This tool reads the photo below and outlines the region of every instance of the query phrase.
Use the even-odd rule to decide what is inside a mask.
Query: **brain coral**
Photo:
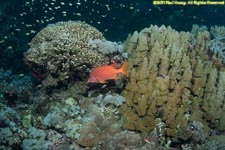
[[[152,26],[149,28],[145,28],[139,34],[137,31],[130,35],[125,43],[125,48],[128,53],[127,71],[129,72],[128,82],[122,94],[126,99],[126,103],[120,107],[120,111],[124,115],[125,127],[132,130],[137,130],[145,132],[149,132],[158,128],[160,132],[159,134],[171,137],[175,140],[180,139],[186,140],[192,137],[193,133],[191,126],[191,122],[197,121],[203,124],[205,134],[209,135],[209,126],[219,130],[225,130],[225,104],[225,76],[224,67],[218,68],[213,62],[210,55],[208,55],[207,44],[210,40],[210,33],[207,31],[200,31],[198,26],[193,26],[192,32],[178,32],[169,27],[161,26],[163,27]]]
[[[25,54],[25,60],[29,67],[37,74],[47,74],[47,76],[51,75],[51,78],[54,74],[54,78],[62,78],[60,79],[67,78],[75,74],[81,74],[89,71],[93,67],[104,64],[108,63],[108,58],[103,55],[103,54],[98,52],[88,45],[88,41],[91,39],[105,39],[102,34],[95,28],[83,22],[76,21],[70,21],[66,22],[59,22],[55,24],[51,24],[46,27],[39,32],[32,40],[30,44],[30,48]]]

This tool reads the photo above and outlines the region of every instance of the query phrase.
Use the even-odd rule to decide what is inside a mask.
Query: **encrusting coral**
[[[213,62],[212,58],[208,53],[207,44],[210,40],[210,32],[201,29],[197,26],[193,26],[192,32],[177,32],[170,27],[160,26],[162,27],[152,26],[150,28],[146,28],[139,32],[135,31],[132,35],[129,36],[124,45],[128,53],[127,71],[129,72],[129,77],[128,82],[122,94],[126,99],[126,104],[121,105],[120,110],[125,119],[125,127],[132,130],[137,130],[147,132],[154,130],[162,121],[165,125],[160,130],[164,136],[169,136],[175,141],[179,139],[186,140],[192,137],[192,133],[190,126],[190,122],[197,121],[204,124],[204,131],[207,136],[209,133],[209,124],[219,130],[225,129],[225,115],[224,110],[225,92],[225,72],[223,72],[223,67],[218,68]]]
[[[36,78],[41,79],[47,76],[51,80],[55,78],[62,81],[74,75],[82,77],[82,75],[90,71],[94,67],[99,66],[104,64],[108,64],[108,58],[101,53],[96,50],[92,47],[88,45],[89,40],[93,40],[98,39],[104,40],[105,39],[101,32],[100,32],[95,28],[90,25],[83,22],[75,21],[70,21],[66,22],[59,22],[55,24],[51,24],[46,27],[39,32],[32,40],[30,44],[30,48],[25,54],[25,61],[28,66],[32,69],[34,74]]]

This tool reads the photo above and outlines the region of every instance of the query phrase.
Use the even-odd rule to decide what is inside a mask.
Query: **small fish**
[[[112,65],[100,66],[95,68],[91,71],[88,81],[90,83],[105,83],[107,79],[108,80],[113,80],[118,79],[118,76],[116,76],[120,73],[125,74],[123,75],[127,76],[127,72],[125,70],[126,66],[126,62],[124,62],[121,68],[117,69],[118,68],[114,68],[118,65],[116,63],[110,64]]]
[[[151,143],[151,142],[150,138],[144,138],[144,141],[149,144]]]

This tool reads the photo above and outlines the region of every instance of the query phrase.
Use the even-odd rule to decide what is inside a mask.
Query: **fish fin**
[[[97,83],[105,84],[107,82],[104,80],[97,80]]]
[[[127,77],[128,77],[128,74],[126,70],[126,66],[127,62],[125,61],[124,60],[122,67],[118,70]]]
[[[114,68],[118,67],[117,66],[117,64],[118,63],[114,62],[111,64],[109,65],[112,66]]]

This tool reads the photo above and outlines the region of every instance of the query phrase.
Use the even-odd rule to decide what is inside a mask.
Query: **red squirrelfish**
[[[107,79],[108,80],[113,80],[118,79],[118,74],[121,73],[125,75],[126,76],[127,76],[127,72],[125,70],[126,66],[126,62],[124,62],[121,68],[117,69],[116,67],[115,69],[116,63],[110,65],[102,66],[97,67],[92,70],[89,76],[88,82],[91,83],[105,83]]]

